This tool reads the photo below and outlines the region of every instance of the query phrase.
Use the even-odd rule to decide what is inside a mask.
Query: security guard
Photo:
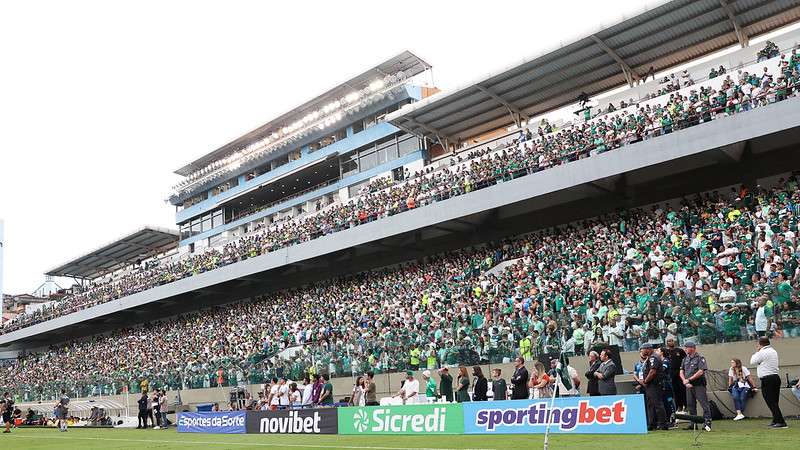
[[[415,371],[419,369],[421,353],[420,349],[415,345],[417,344],[412,344],[409,353],[409,364],[411,369]]]
[[[644,379],[639,382],[643,386],[645,393],[645,399],[649,421],[648,432],[655,429],[662,430],[668,430],[666,413],[663,402],[662,395],[662,385],[664,377],[664,367],[661,358],[653,353],[653,349],[651,344],[643,344],[640,349],[644,351],[643,354],[646,358],[642,372]]]
[[[705,422],[704,427],[705,431],[711,431],[711,427],[712,417],[706,390],[707,383],[705,373],[708,369],[705,358],[696,351],[696,344],[692,341],[687,341],[684,346],[687,355],[683,360],[680,372],[680,377],[686,389],[686,403],[691,415],[697,415],[697,403],[698,401],[703,409],[703,415]],[[690,424],[686,429],[695,429],[695,424]]]

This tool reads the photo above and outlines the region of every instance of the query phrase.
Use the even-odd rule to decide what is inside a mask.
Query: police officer
[[[647,410],[647,415],[649,419],[648,431],[669,429],[666,422],[666,413],[662,398],[662,386],[664,374],[664,367],[661,358],[653,353],[653,349],[651,344],[643,344],[640,349],[646,358],[642,372],[643,374],[643,379],[639,381],[644,390]]]
[[[687,341],[684,345],[686,356],[683,361],[679,375],[686,389],[686,402],[690,415],[697,415],[697,403],[698,401],[703,409],[703,415],[705,422],[704,427],[705,431],[711,431],[711,424],[712,418],[706,390],[707,381],[706,383],[705,371],[708,370],[705,358],[696,351],[696,344],[692,341]],[[695,424],[691,424],[685,429],[690,430],[695,429]]]

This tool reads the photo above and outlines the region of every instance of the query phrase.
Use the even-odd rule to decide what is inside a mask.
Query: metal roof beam
[[[639,75],[633,71],[629,65],[611,48],[601,39],[595,35],[590,35],[591,39],[604,51],[610,56],[619,64],[624,75],[630,87],[632,87],[635,81],[639,79]]]
[[[720,4],[722,8],[725,12],[734,29],[737,38],[742,48],[745,48],[749,46],[749,35],[746,34],[742,28],[736,15],[727,0],[719,0]]]
[[[410,117],[403,117],[403,119],[415,126],[423,129],[433,134],[433,136],[446,151],[449,143],[449,137],[443,133],[441,131],[426,124],[424,124]]]
[[[530,119],[528,115],[521,111],[522,110],[512,103],[504,99],[503,97],[487,88],[478,84],[475,85],[476,88],[507,108],[514,122],[519,126],[521,121],[523,118],[527,121]]]

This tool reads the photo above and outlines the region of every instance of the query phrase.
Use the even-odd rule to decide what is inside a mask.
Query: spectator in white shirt
[[[313,384],[309,376],[306,376],[304,380],[304,386],[302,392],[302,404],[303,406],[312,404]]]
[[[774,348],[770,345],[770,340],[766,337],[760,337],[758,341],[757,352],[751,356],[750,365],[757,365],[757,374],[761,382],[762,395],[773,416],[772,422],[769,426],[776,429],[788,428],[780,409],[779,404],[781,381],[779,374],[779,360],[778,355]]]
[[[419,381],[414,378],[412,371],[407,371],[407,377],[403,385],[400,390],[395,396],[399,396],[403,400],[403,404],[416,404],[418,399],[419,389]]]
[[[766,337],[768,331],[769,331],[772,320],[771,309],[767,305],[767,299],[764,295],[758,298],[758,307],[755,316],[755,329],[759,337]]]
[[[278,388],[278,403],[279,409],[286,409],[290,404],[289,391],[289,387],[286,378],[282,377],[280,380]]]
[[[302,398],[304,393],[298,388],[297,384],[293,382],[289,386],[289,403],[291,409],[298,409],[302,407],[303,402]]]
[[[279,381],[277,378],[273,378],[273,381],[269,393],[269,405],[271,410],[276,410],[279,404]]]
[[[720,291],[719,298],[719,303],[732,303],[736,302],[737,296],[736,292],[731,288],[731,282],[727,280],[722,283],[722,287]]]
[[[743,366],[741,360],[737,358],[733,358],[728,373],[728,389],[733,399],[737,415],[732,419],[736,421],[746,418],[743,414],[751,390],[755,390],[754,383],[750,372],[748,368]]]

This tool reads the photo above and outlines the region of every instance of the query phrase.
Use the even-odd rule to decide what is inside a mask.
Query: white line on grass
[[[39,436],[13,434],[4,437],[26,439],[44,439],[67,440],[83,440],[125,442],[152,443],[169,444],[190,445],[194,444],[217,445],[225,445],[278,447],[318,448],[333,449],[364,450],[493,450],[495,449],[466,448],[466,449],[432,448],[396,447],[368,446],[329,445],[315,444],[291,444],[283,443],[279,444],[267,443],[223,442],[217,441],[199,441],[195,440],[179,441],[169,440],[147,439],[113,438],[85,437],[59,436]]]

